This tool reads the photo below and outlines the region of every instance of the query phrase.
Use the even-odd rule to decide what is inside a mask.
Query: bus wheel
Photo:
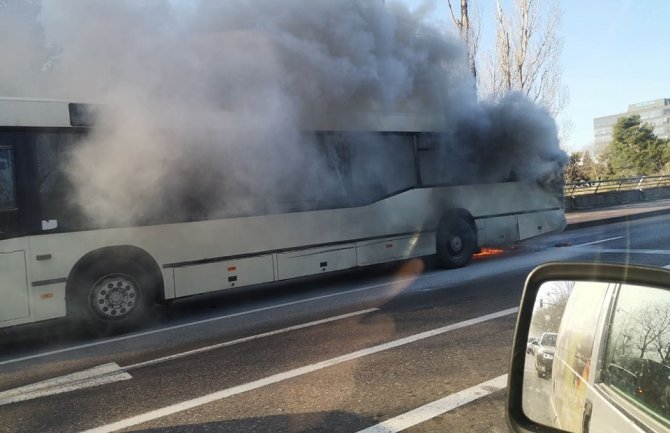
[[[113,263],[105,262],[104,265],[85,271],[76,281],[77,288],[74,301],[73,316],[86,324],[88,328],[97,334],[106,335],[128,330],[138,325],[141,320],[146,317],[151,301],[151,284],[146,272],[138,265],[131,263]]]
[[[439,224],[437,232],[437,243],[436,247],[438,260],[440,265],[445,268],[456,268],[466,266],[470,261],[477,247],[477,241],[476,234],[471,223],[465,217],[466,212],[463,212],[464,215],[458,214],[449,214],[442,218]]]

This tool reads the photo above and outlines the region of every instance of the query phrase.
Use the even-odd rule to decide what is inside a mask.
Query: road
[[[527,353],[524,368],[524,391],[522,403],[524,412],[530,419],[544,425],[554,425],[552,421],[554,416],[551,406],[550,400],[551,386],[550,377],[539,377],[535,365],[535,355]]]
[[[670,264],[670,215],[571,230],[525,242],[501,255],[479,258],[466,268],[447,271],[437,269],[428,259],[363,270],[353,273],[273,285],[264,289],[184,299],[156,312],[155,317],[136,333],[96,340],[59,322],[0,332],[0,432],[155,431],[163,433],[190,432],[319,432],[397,431],[420,432],[448,431],[507,432],[504,415],[505,383],[518,304],[525,277],[533,267],[544,262],[592,260],[662,266]],[[535,374],[533,388],[545,386]],[[542,409],[541,398],[534,402]]]

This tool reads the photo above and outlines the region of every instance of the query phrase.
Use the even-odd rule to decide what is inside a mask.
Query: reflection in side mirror
[[[648,287],[614,283],[579,281],[549,281],[541,285],[537,294],[529,329],[529,337],[537,339],[537,347],[533,353],[526,355],[523,383],[523,411],[532,421],[570,432],[599,431],[620,431],[631,419],[644,420],[644,425],[657,427],[653,431],[670,428],[670,292]]]

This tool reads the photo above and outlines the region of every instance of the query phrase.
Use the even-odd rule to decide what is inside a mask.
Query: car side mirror
[[[642,432],[657,431],[670,432],[670,271],[658,268],[600,264],[555,263],[541,266],[532,271],[527,279],[518,316],[508,382],[507,422],[513,432],[600,432],[611,431]],[[537,338],[533,351],[528,351],[528,341]]]

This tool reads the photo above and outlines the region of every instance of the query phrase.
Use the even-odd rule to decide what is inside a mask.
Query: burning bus
[[[290,188],[277,188],[271,200],[240,183],[241,193],[247,196],[244,203],[234,200],[234,190],[220,202],[221,186],[230,184],[227,167],[218,162],[241,163],[234,147],[215,159],[207,141],[190,131],[189,151],[193,156],[188,167],[175,168],[174,177],[183,181],[155,193],[160,206],[128,223],[87,218],[72,197],[75,193],[72,178],[72,157],[96,130],[84,105],[55,101],[1,99],[0,106],[0,263],[2,303],[0,307],[0,326],[9,326],[71,315],[102,327],[125,328],[135,323],[153,303],[191,295],[349,269],[373,264],[436,254],[440,264],[447,268],[466,266],[479,247],[505,245],[564,228],[562,189],[532,179],[476,184],[442,183],[438,165],[440,126],[439,119],[394,116],[392,121],[378,116],[353,131],[333,129],[302,132],[303,139],[323,163],[315,173],[295,172],[291,176],[320,187],[305,193],[286,181]],[[253,178],[267,176],[264,172],[249,173]],[[113,172],[108,182],[116,182]]]
[[[478,100],[464,45],[396,4],[349,0],[314,2],[294,0],[285,2],[200,2],[179,14],[180,2],[148,12],[132,3],[113,3],[114,12],[77,3],[41,11],[34,41],[50,40],[33,63],[5,61],[9,68],[42,63],[43,69],[11,72],[14,98],[0,99],[0,294],[0,328],[66,316],[106,329],[124,329],[138,322],[151,304],[197,294],[256,285],[434,254],[445,268],[465,267],[479,247],[497,247],[564,228],[562,169],[566,156],[560,149],[556,125],[549,113],[521,95],[510,94],[489,102]],[[39,100],[22,98],[40,91]],[[109,26],[80,26],[105,21]],[[72,102],[93,101],[99,106]]]

